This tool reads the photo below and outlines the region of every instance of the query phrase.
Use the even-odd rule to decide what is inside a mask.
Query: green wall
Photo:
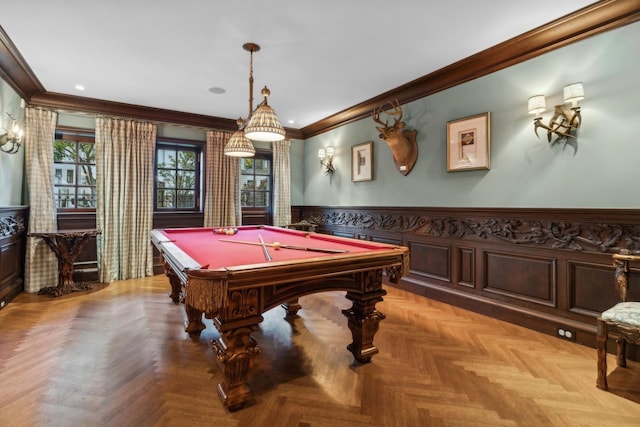
[[[640,200],[633,185],[640,180],[640,150],[636,127],[640,113],[640,84],[636,76],[640,66],[640,22],[616,30],[598,35],[509,68],[404,105],[404,119],[408,129],[418,130],[419,158],[414,168],[406,178],[397,172],[386,143],[379,139],[374,123],[369,117],[304,141],[293,140],[291,147],[291,193],[293,205],[368,206],[528,207],[589,208],[640,208]],[[562,90],[565,85],[578,81],[584,82],[586,99],[581,102],[583,122],[576,146],[557,144],[552,146],[534,135],[531,116],[526,111],[527,97],[541,93],[547,96],[548,110],[562,101]],[[446,122],[484,112],[491,112],[491,169],[486,171],[446,172]],[[0,206],[25,204],[22,197],[24,153],[22,148],[17,155],[0,154]],[[351,183],[350,147],[367,141],[374,141],[374,181]],[[157,131],[160,136],[204,140],[204,130],[162,124]],[[330,145],[336,148],[336,173],[332,180],[323,173],[316,155],[318,149]],[[0,80],[0,107],[24,117],[19,97],[6,83]],[[59,124],[90,128],[95,126],[94,117],[60,113]],[[547,121],[552,111],[547,111],[544,116]]]
[[[640,141],[637,125],[640,121],[640,83],[637,76],[640,65],[640,23],[635,23],[582,41],[467,83],[403,105],[406,128],[418,130],[419,157],[414,169],[405,177],[396,171],[390,151],[380,138],[371,117],[305,140],[305,162],[304,205],[339,206],[497,207],[604,208],[640,208],[640,197],[635,187],[640,180]],[[484,113],[491,112],[491,169],[480,171],[446,172],[446,127],[448,121]],[[580,103],[583,121],[575,146],[562,143],[552,145],[534,135],[532,116],[526,112],[528,97],[538,94],[546,94],[547,110],[542,116],[547,123],[552,114],[553,105],[562,103],[562,87],[573,82],[584,82],[585,99]],[[373,140],[374,181],[351,183],[350,146]],[[318,149],[330,145],[336,147],[336,174],[331,181],[321,170],[316,154]]]
[[[0,206],[23,205],[22,194],[24,163],[24,146],[16,154],[8,154],[0,151]],[[24,109],[21,108],[21,98],[7,83],[0,79],[0,134],[5,134],[5,129],[9,129],[12,124],[12,119],[6,114],[8,113],[19,120],[24,130]]]

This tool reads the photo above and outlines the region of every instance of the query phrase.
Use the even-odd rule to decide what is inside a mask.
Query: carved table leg
[[[604,390],[608,390],[607,377],[607,328],[606,323],[598,318],[597,323],[597,387]]]
[[[287,318],[288,317],[295,316],[297,313],[302,307],[299,303],[299,299],[295,297],[295,299],[287,302],[281,305],[281,307],[285,309]]]
[[[348,326],[352,334],[353,342],[346,347],[354,356],[357,361],[361,363],[367,363],[371,361],[372,356],[378,353],[378,348],[373,345],[373,338],[378,329],[379,322],[386,317],[375,308],[376,303],[383,300],[382,296],[387,292],[381,289],[374,292],[370,292],[363,295],[350,292],[347,293],[346,298],[352,301],[353,304],[351,308],[341,311],[348,318]]]
[[[207,327],[202,320],[203,311],[195,308],[185,303],[185,311],[187,316],[187,320],[185,323],[185,331],[191,334],[193,333],[198,334]]]
[[[165,274],[168,276],[171,286],[171,290],[170,297],[174,303],[178,303],[183,300],[182,289],[182,283],[180,279],[173,270],[163,257],[163,266]]]
[[[258,324],[263,320],[262,315],[243,320],[241,327],[230,324],[225,325],[216,316],[214,324],[221,334],[220,338],[211,342],[212,347],[216,353],[218,361],[222,364],[222,368],[224,379],[222,383],[217,386],[218,395],[225,406],[231,411],[241,409],[246,403],[254,400],[254,395],[248,384],[249,373],[254,363],[253,358],[262,351],[250,334],[258,329]]]

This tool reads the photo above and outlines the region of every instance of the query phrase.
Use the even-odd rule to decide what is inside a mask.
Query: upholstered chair
[[[612,255],[615,268],[615,285],[619,296],[620,302],[602,313],[597,320],[597,387],[604,390],[608,390],[607,377],[607,340],[609,335],[616,337],[617,349],[617,366],[626,367],[626,343],[640,344],[640,302],[626,302],[627,296],[630,266],[629,262],[640,261],[640,255],[632,255],[626,250],[621,250],[620,253]]]

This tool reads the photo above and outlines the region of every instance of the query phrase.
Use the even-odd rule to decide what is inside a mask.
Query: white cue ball
[[[273,250],[278,250],[282,247],[281,246],[280,242],[274,242],[272,245],[272,247],[275,249]]]

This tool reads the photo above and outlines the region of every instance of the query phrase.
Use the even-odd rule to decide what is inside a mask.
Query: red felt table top
[[[267,226],[241,226],[235,235],[214,234],[215,228],[188,228],[159,230],[172,242],[204,268],[213,269],[246,265],[266,262],[262,245],[243,244],[226,242],[223,240],[231,240],[260,243],[259,234],[263,239],[266,244],[277,242],[284,245],[292,245],[317,248],[347,250],[341,254],[334,254],[281,248],[277,251],[272,247],[267,248],[273,262],[283,262],[318,257],[329,257],[344,256],[350,254],[393,249],[393,246],[374,242],[352,239]]]

